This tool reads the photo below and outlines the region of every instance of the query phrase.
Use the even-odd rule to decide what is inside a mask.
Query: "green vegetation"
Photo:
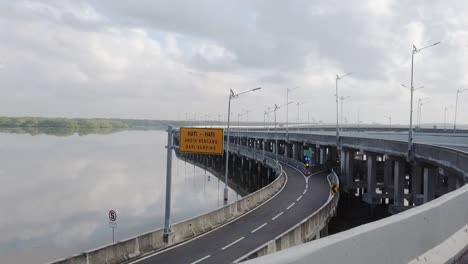
[[[167,129],[168,125],[180,126],[197,125],[207,124],[203,122],[196,122],[161,120],[147,120],[125,119],[104,119],[100,118],[94,119],[70,118],[53,118],[31,117],[0,117],[0,132],[29,134],[33,135],[42,134],[46,134],[62,136],[67,136],[75,134],[81,135],[94,134],[107,134],[124,130],[163,130]]]

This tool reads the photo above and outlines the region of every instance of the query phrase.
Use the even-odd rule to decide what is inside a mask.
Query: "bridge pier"
[[[435,188],[437,179],[436,178],[436,173],[435,168],[426,167],[423,169],[424,185],[424,191],[423,202],[425,203],[430,201],[434,199],[435,197]]]
[[[376,166],[377,158],[375,153],[366,152],[367,160],[367,192],[363,197],[364,201],[365,201],[370,204],[380,204],[380,198],[376,198]]]
[[[418,205],[422,204],[422,192],[421,194],[422,187],[421,189],[422,183],[422,167],[417,163],[412,166],[411,175],[411,190],[412,201],[411,201],[413,205]]]
[[[405,161],[401,160],[395,160],[394,163],[394,194],[393,196],[394,200],[393,205],[396,207],[402,207],[404,206],[404,202],[405,172]]]

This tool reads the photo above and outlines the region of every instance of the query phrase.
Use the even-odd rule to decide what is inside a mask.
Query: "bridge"
[[[239,168],[247,170],[251,176],[241,181],[254,181],[262,188],[235,202],[209,213],[172,225],[172,234],[168,242],[163,241],[162,229],[55,262],[62,263],[222,263],[239,262],[254,258],[251,263],[308,263],[313,259],[320,263],[336,263],[342,261],[353,263],[417,263],[421,260],[437,263],[448,263],[461,257],[467,249],[468,241],[465,229],[468,223],[468,190],[465,184],[468,180],[468,134],[426,133],[414,134],[413,157],[407,160],[407,134],[399,132],[342,132],[338,145],[336,136],[330,131],[270,131],[256,129],[231,132],[229,139],[225,137],[225,143],[230,145],[229,171]],[[394,216],[327,237],[327,225],[336,212],[339,200],[348,196],[359,197],[370,205],[385,205]],[[192,156],[194,160],[213,167],[224,165],[222,156]],[[304,175],[304,149],[314,153],[310,175]],[[330,191],[330,186],[337,183],[340,187],[340,192],[336,194]],[[365,247],[364,253],[356,247]],[[336,164],[340,167],[331,170]]]

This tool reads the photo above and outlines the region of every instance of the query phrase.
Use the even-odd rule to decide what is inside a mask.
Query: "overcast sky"
[[[89,1],[18,1],[0,0],[0,116],[97,117],[171,119],[199,118],[209,113],[211,119],[226,118],[229,88],[239,92],[260,86],[263,90],[240,97],[233,102],[234,121],[240,111],[249,110],[248,121],[263,121],[263,112],[269,107],[286,103],[286,89],[298,86],[290,95],[290,101],[301,102],[299,120],[313,119],[331,123],[335,117],[335,76],[350,72],[354,73],[339,82],[339,94],[351,97],[344,101],[344,118],[356,124],[359,112],[363,122],[388,122],[383,116],[391,116],[393,123],[409,124],[409,92],[399,84],[409,85],[412,44],[421,47],[441,40],[440,44],[415,55],[415,87],[425,86],[415,93],[415,99],[428,97],[428,103],[423,106],[422,122],[443,122],[445,106],[448,119],[452,124],[457,89],[468,88],[468,12],[468,1],[430,1],[426,0],[402,1],[373,0],[363,1],[306,0],[302,1],[220,1],[216,0],[182,1],[178,0],[164,1],[147,0],[135,1],[111,0]],[[468,92],[460,95],[458,122],[468,123]],[[297,120],[297,106],[289,105],[290,120]],[[285,110],[280,110],[278,121],[285,121]]]

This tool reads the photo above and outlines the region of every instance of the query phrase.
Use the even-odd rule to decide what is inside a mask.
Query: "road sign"
[[[117,215],[115,211],[114,210],[110,210],[108,214],[109,218],[109,219],[111,222],[115,222],[117,219]]]
[[[309,156],[305,156],[304,158],[306,162],[310,162],[311,161],[311,157]]]
[[[339,192],[339,188],[338,184],[333,184],[331,187],[332,192],[335,194]]]
[[[310,156],[308,157],[312,156],[312,151],[308,149],[304,149],[304,156]]]
[[[223,142],[224,140],[223,129],[219,128],[188,128],[180,127],[180,134],[179,151],[187,153],[210,154],[223,155]]]

